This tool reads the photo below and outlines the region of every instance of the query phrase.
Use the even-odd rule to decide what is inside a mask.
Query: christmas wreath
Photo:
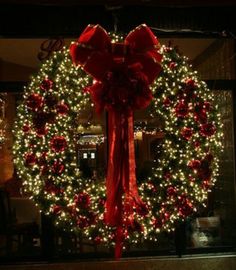
[[[117,237],[117,231],[115,226],[109,226],[104,220],[104,213],[106,198],[106,189],[104,183],[99,183],[83,178],[77,164],[76,141],[77,120],[84,109],[89,106],[93,107],[93,103],[90,98],[88,86],[92,84],[92,77],[86,74],[81,67],[75,67],[72,62],[68,48],[54,53],[52,57],[43,64],[37,75],[33,77],[29,85],[25,88],[23,100],[17,110],[17,118],[14,131],[15,139],[13,150],[15,163],[18,174],[23,181],[24,189],[44,213],[53,216],[57,225],[66,230],[80,234],[99,244],[114,245]],[[175,229],[176,221],[183,220],[194,213],[201,206],[205,204],[208,194],[215,182],[218,174],[219,158],[219,153],[222,149],[222,125],[217,105],[214,101],[214,95],[200,79],[196,71],[192,71],[186,57],[180,55],[175,48],[168,46],[161,46],[159,52],[162,56],[162,71],[151,87],[153,97],[147,110],[153,118],[161,118],[164,124],[162,130],[164,137],[157,159],[153,160],[153,168],[150,176],[142,181],[138,188],[142,203],[136,204],[124,199],[122,203],[123,207],[122,238],[123,243],[135,243],[147,239],[156,240],[156,234],[162,231],[170,231]]]

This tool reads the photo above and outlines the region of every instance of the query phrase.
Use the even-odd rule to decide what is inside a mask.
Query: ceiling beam
[[[0,7],[0,38],[37,38],[60,37],[77,37],[88,24],[100,24],[108,31],[114,30],[114,24],[117,20],[118,31],[127,33],[139,24],[145,23],[152,28],[159,37],[204,37],[235,37],[236,33],[235,18],[236,10],[236,6],[223,6],[187,7],[175,8],[146,5],[133,5],[121,6],[117,9],[108,8],[106,5],[83,5],[77,6],[63,5],[38,5],[22,4],[18,5],[2,4]]]
[[[235,6],[236,4],[235,0],[207,0],[209,1],[203,0],[190,0],[192,1],[186,0],[78,0],[24,0],[18,1],[20,0],[0,0],[0,4],[22,5],[55,6],[71,6],[94,5],[115,6],[140,5],[150,6],[167,7],[193,7],[200,6],[204,7],[226,6]]]

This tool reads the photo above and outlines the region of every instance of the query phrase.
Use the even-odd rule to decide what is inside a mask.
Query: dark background
[[[236,30],[235,21],[236,1],[231,0],[217,1],[196,1],[165,0],[117,1],[103,1],[87,0],[89,1],[61,0],[34,1],[26,0],[21,1],[13,0],[6,1],[0,1],[0,38],[21,37],[56,37],[60,36],[67,37],[77,37],[88,24],[101,24],[108,31],[114,30],[114,25],[117,24],[117,30],[127,32],[144,22],[150,27],[156,28],[156,32],[160,37],[167,36],[200,37],[235,37]]]

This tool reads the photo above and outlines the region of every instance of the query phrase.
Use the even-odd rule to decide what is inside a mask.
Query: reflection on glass
[[[214,91],[216,99],[216,102],[219,106],[223,123],[224,143],[224,150],[220,159],[220,170],[218,180],[212,192],[208,196],[207,207],[198,213],[198,217],[190,221],[190,224],[188,232],[188,246],[195,248],[209,247],[226,246],[234,246],[236,238],[235,228],[236,226],[235,208],[234,171],[234,147],[233,126],[233,122],[232,91],[227,91],[222,90],[218,91]]]

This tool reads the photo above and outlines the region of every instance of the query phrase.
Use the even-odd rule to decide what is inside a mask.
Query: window
[[[190,55],[194,67],[209,84],[217,99],[224,125],[224,149],[220,159],[220,174],[215,187],[209,195],[206,208],[202,208],[199,212],[176,229],[176,233],[160,234],[157,242],[148,242],[141,244],[137,247],[131,247],[126,251],[125,256],[163,255],[176,254],[176,247],[180,252],[193,253],[198,253],[235,250],[236,236],[235,179],[235,148],[234,127],[236,122],[235,115],[235,106],[236,102],[232,82],[235,78],[234,61],[230,60],[233,53],[233,42],[229,40],[200,40],[183,39],[174,41],[176,45],[181,44],[183,54]],[[0,258],[7,258],[6,241],[7,233],[4,229],[4,220],[8,218],[1,213],[8,211],[12,219],[21,223],[30,222],[30,226],[21,235],[22,242],[16,242],[17,235],[12,235],[12,246],[10,258],[33,258],[42,259],[42,254],[47,253],[56,259],[60,256],[71,256],[71,258],[112,257],[110,250],[102,246],[96,246],[91,242],[69,233],[59,230],[53,226],[50,218],[39,213],[38,209],[26,195],[22,196],[22,183],[17,179],[13,169],[11,148],[13,139],[11,132],[16,113],[16,106],[20,101],[22,93],[13,93],[0,83],[0,91],[8,93],[4,97],[6,101],[6,116],[7,124],[6,133],[7,139],[0,152],[0,184],[8,191],[9,197],[4,197],[3,191],[1,200],[7,203],[8,208],[1,209],[0,225]],[[107,156],[106,113],[99,119],[94,113],[91,118],[91,112],[86,111],[78,124],[82,126],[78,131],[80,138],[75,146],[78,154],[77,160],[82,176],[88,177],[96,181],[104,181],[106,176]],[[140,130],[135,131],[135,150],[138,181],[149,174],[152,166],[152,162],[161,151],[162,140],[165,135],[160,131],[162,124],[160,119],[151,120],[145,111],[136,111],[133,125],[144,126],[148,129],[145,133]],[[29,42],[30,46],[40,45],[38,40],[23,40],[21,42]],[[90,130],[87,125],[89,116],[94,127]],[[24,71],[24,78],[28,76],[29,70]],[[19,245],[23,245],[26,249],[19,250]],[[217,85],[220,79],[222,85]],[[167,43],[168,39],[160,42]],[[0,53],[0,58],[4,57]]]

